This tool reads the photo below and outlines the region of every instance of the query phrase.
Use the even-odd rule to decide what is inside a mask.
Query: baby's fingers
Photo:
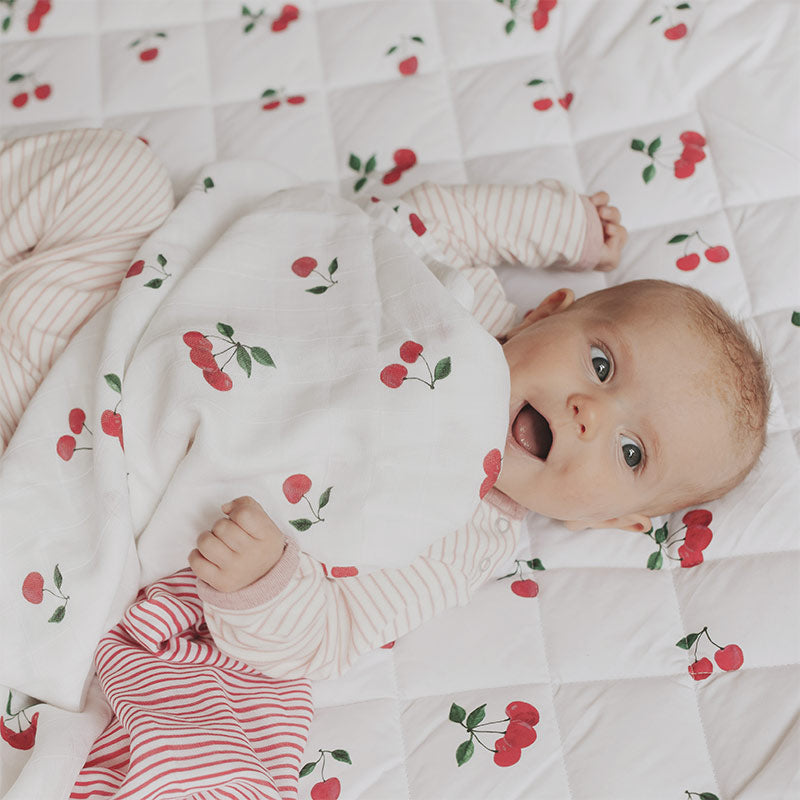
[[[589,197],[590,201],[596,206],[598,207],[606,205],[609,201],[610,197],[608,193],[604,191],[602,191],[594,194]]]
[[[603,221],[606,222],[617,224],[621,223],[621,213],[618,208],[611,206],[604,205],[598,208],[598,214]]]
[[[628,237],[627,229],[621,225],[609,222],[603,224],[605,243],[610,246],[621,250],[627,241]]]

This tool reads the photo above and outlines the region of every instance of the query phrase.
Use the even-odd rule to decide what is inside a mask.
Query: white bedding
[[[522,568],[540,586],[537,598],[515,595],[509,578],[491,581],[468,608],[454,610],[363,661],[342,679],[314,686],[317,711],[305,760],[315,762],[320,750],[347,750],[351,764],[325,756],[325,778],[338,777],[345,800],[568,798],[625,800],[685,798],[687,791],[729,798],[790,798],[800,795],[798,708],[800,641],[798,637],[800,382],[798,247],[798,7],[794,2],[722,1],[662,4],[643,0],[560,0],[537,31],[532,24],[533,3],[489,0],[297,3],[298,17],[271,30],[283,3],[249,4],[247,16],[238,2],[55,1],[36,31],[28,31],[25,19],[35,3],[17,1],[8,29],[0,34],[3,93],[0,99],[0,136],[6,139],[64,127],[121,127],[145,138],[171,171],[178,200],[202,180],[201,167],[219,159],[256,158],[290,168],[299,183],[321,183],[345,197],[395,196],[421,180],[524,183],[547,175],[567,180],[583,191],[609,190],[631,234],[620,268],[611,274],[524,274],[508,268],[502,279],[523,306],[565,283],[580,293],[640,276],[664,278],[703,288],[745,320],[771,361],[774,389],[767,450],[753,474],[726,498],[708,505],[713,536],[700,565],[682,569],[671,543],[658,570],[646,568],[658,546],[650,537],[617,531],[573,533],[533,515],[516,558],[541,561],[546,570]],[[449,717],[453,703],[469,712],[486,703],[486,720],[502,720],[515,699],[538,708],[537,738],[514,766],[499,767],[477,742],[471,758],[458,767],[455,749],[470,736]],[[26,760],[47,786],[43,714],[37,747],[23,751],[3,746],[0,793],[6,793]],[[705,156],[685,178],[673,170],[690,131],[703,134]],[[709,636],[720,646],[739,645],[745,661],[736,671],[719,668]],[[383,183],[397,149],[413,149],[418,162],[395,182]],[[80,735],[92,739],[64,710],[52,727],[81,747]],[[711,677],[696,682],[688,672],[696,653],[713,664]],[[300,797],[308,797],[321,776],[320,766],[300,780]],[[18,108],[12,101],[22,86],[15,74],[30,76],[29,100]],[[697,252],[699,265],[685,272],[675,262]],[[17,797],[42,798],[41,790],[17,786]],[[671,537],[683,524],[678,513],[666,520]],[[708,628],[687,650],[675,644]],[[52,92],[41,101],[32,90],[46,83]],[[373,153],[377,167],[364,175]],[[497,736],[480,736],[490,748]]]

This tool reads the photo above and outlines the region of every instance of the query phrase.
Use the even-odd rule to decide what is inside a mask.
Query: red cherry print
[[[292,105],[296,105],[303,104],[306,100],[305,96],[299,95],[291,96],[287,97],[287,103]]]
[[[682,521],[685,525],[690,526],[696,525],[701,526],[708,526],[712,520],[712,513],[705,509],[695,509],[688,512],[682,517]]]
[[[393,640],[381,646],[381,649],[393,649],[395,645],[395,640]]]
[[[416,56],[412,56],[399,62],[398,67],[399,72],[403,75],[411,75],[417,72],[418,66],[418,60]]]
[[[484,457],[483,464],[484,472],[490,477],[497,478],[500,473],[502,461],[502,455],[499,449],[494,448]]]
[[[312,788],[310,794],[312,800],[337,800],[340,794],[341,788],[340,782],[338,778],[333,777],[321,782],[316,783]]]
[[[84,411],[80,408],[73,408],[69,413],[69,426],[71,431],[75,434],[79,434],[82,430],[86,416]]]
[[[700,133],[693,131],[683,131],[679,137],[680,141],[685,145],[692,145],[702,147],[706,145],[706,139]]]
[[[537,9],[547,12],[551,11],[557,4],[557,0],[540,0],[537,4]]]
[[[27,92],[22,92],[13,97],[12,103],[15,107],[20,108],[26,104],[28,100],[28,96]]]
[[[104,433],[113,437],[118,437],[122,428],[122,420],[121,415],[113,411],[106,409],[101,416],[101,427]]]
[[[507,716],[512,720],[521,720],[533,726],[539,723],[539,711],[532,705],[523,701],[514,701],[507,705],[505,711]]]
[[[674,162],[674,173],[676,177],[680,179],[689,177],[694,173],[695,169],[694,163],[681,158]]]
[[[707,259],[712,262],[715,263],[723,262],[729,258],[729,251],[724,246],[718,245],[707,249],[704,254]]]
[[[669,28],[664,31],[664,36],[670,40],[676,40],[681,38],[686,35],[687,31],[686,25],[682,23]]]
[[[418,215],[414,213],[409,213],[409,220],[412,230],[416,235],[421,236],[427,231],[426,227]]]
[[[182,337],[185,344],[191,348],[201,348],[209,350],[209,351],[213,349],[213,345],[207,337],[198,331],[189,331]]]
[[[43,592],[44,580],[42,575],[37,572],[31,572],[24,579],[22,587],[22,592],[24,599],[33,604],[41,604],[43,597]]]
[[[32,748],[35,742],[39,712],[35,712],[32,716],[30,726],[23,731],[19,732],[14,731],[6,726],[4,720],[0,716],[0,735],[12,748],[20,750],[27,750]]]
[[[537,596],[539,591],[539,587],[537,583],[531,579],[515,580],[511,585],[511,589],[513,593],[521,597],[532,598]]]
[[[530,723],[520,720],[512,720],[509,724],[504,736],[505,740],[513,747],[525,748],[533,744],[537,736],[536,732]]]
[[[534,30],[538,31],[542,29],[547,25],[549,16],[548,11],[539,8],[532,13],[532,23]]]
[[[126,278],[135,276],[140,274],[143,269],[145,264],[144,260],[138,260],[132,264],[126,274]]]
[[[203,376],[208,383],[214,388],[220,391],[227,391],[231,389],[233,385],[232,380],[228,375],[220,370],[203,369]]]
[[[520,760],[521,754],[521,748],[517,747],[513,747],[507,742],[505,738],[499,738],[494,744],[496,751],[493,758],[495,764],[501,767],[506,767],[514,765]]]
[[[51,86],[48,84],[43,84],[38,86],[34,89],[34,93],[37,98],[41,100],[47,99],[51,93]]]
[[[271,24],[271,30],[274,32],[279,32],[285,30],[288,26],[289,22],[290,21],[282,17],[274,20]]]
[[[559,103],[565,110],[568,109],[571,103],[574,98],[574,94],[572,92],[568,92],[563,98],[559,98],[558,101]]]
[[[280,106],[280,100],[276,100],[267,103],[262,106],[262,110],[272,110]]]
[[[710,544],[713,534],[709,528],[702,526],[693,525],[688,527],[685,537],[685,544],[687,548],[696,551],[702,551]]]
[[[723,670],[728,671],[738,670],[743,664],[743,654],[741,648],[735,644],[731,644],[715,652],[714,658],[719,667]]]
[[[380,374],[380,379],[388,388],[397,388],[403,383],[408,371],[404,365],[400,364],[391,364],[383,369]]]
[[[287,478],[284,482],[282,487],[284,495],[290,503],[295,504],[299,502],[306,493],[310,490],[312,483],[310,479],[304,474],[294,474]]]
[[[700,262],[700,256],[696,253],[690,253],[676,260],[676,265],[680,270],[689,271],[696,269]]]
[[[706,155],[700,146],[693,145],[686,145],[681,154],[681,158],[685,160],[697,163],[705,159]]]
[[[552,107],[553,103],[552,99],[548,98],[542,98],[533,102],[533,107],[538,110],[542,111],[547,110]]]
[[[402,148],[395,151],[393,155],[393,159],[398,168],[403,171],[412,168],[417,162],[417,157],[413,150],[406,148]]]
[[[288,4],[283,6],[280,16],[288,22],[295,21],[299,16],[299,9],[293,5]]]
[[[41,19],[40,15],[35,13],[36,12],[32,12],[28,15],[27,22],[27,28],[29,32],[36,32],[39,28],[41,23]]]
[[[713,666],[711,662],[708,658],[703,658],[688,666],[688,670],[693,679],[697,681],[703,680],[710,676],[713,670]]]
[[[69,435],[65,435],[60,437],[57,443],[57,453],[63,460],[68,461],[72,458],[76,443],[75,438]]]
[[[403,361],[407,363],[415,363],[423,349],[423,346],[413,341],[410,340],[403,343],[400,348],[400,356]]]
[[[208,369],[215,372],[218,368],[218,365],[209,349],[201,347],[193,347],[190,351],[190,359],[194,364],[202,369]]]
[[[358,569],[353,566],[347,566],[343,567],[331,567],[331,577],[337,578],[346,577],[350,577],[358,575]]]
[[[694,550],[688,547],[684,544],[678,548],[678,554],[681,560],[681,568],[689,568],[697,565],[703,562],[704,558],[702,552]]]
[[[388,185],[398,181],[402,175],[402,170],[398,167],[396,167],[391,169],[383,176],[382,181],[383,185]]]
[[[309,277],[307,276],[316,268],[318,263],[314,258],[308,257],[301,257],[294,261],[291,267],[292,271],[301,278]]]
[[[146,62],[154,60],[157,56],[159,52],[157,48],[151,48],[141,52],[139,55],[140,61]]]

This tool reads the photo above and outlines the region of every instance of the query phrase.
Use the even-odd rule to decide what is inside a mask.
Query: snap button
[[[506,533],[510,529],[510,525],[509,521],[505,518],[501,518],[497,520],[496,524],[496,528],[500,533]]]
[[[479,567],[481,571],[485,571],[489,568],[491,563],[489,559],[487,558],[483,558],[479,564]]]

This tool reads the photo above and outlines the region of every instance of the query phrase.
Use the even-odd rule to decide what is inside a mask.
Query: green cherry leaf
[[[65,604],[55,609],[52,615],[48,620],[48,622],[56,623],[60,622],[64,619],[66,608]]]
[[[651,536],[653,532],[653,529],[652,527],[645,531],[643,531],[644,535]]]
[[[651,25],[656,23],[662,19],[662,15],[658,15],[651,19],[650,23]]]
[[[796,311],[793,311],[791,316],[791,320],[792,324],[796,326],[800,326],[800,312]]]
[[[351,758],[346,750],[340,749],[336,749],[331,752],[332,757],[336,760],[348,764],[352,764]]]
[[[262,99],[273,96],[277,93],[275,89],[270,88],[266,90],[262,93],[261,98]]]
[[[648,155],[653,156],[661,146],[662,142],[660,135],[650,143],[648,147]]]
[[[215,188],[214,187],[215,185],[213,181],[210,177],[208,177],[204,179],[203,184],[205,189]]]
[[[484,720],[486,704],[483,704],[472,711],[467,718],[466,722],[468,729],[474,728]]]
[[[644,141],[637,139],[633,139],[631,143],[631,149],[638,151],[644,151],[645,147]]]
[[[656,543],[660,544],[666,541],[668,535],[667,526],[666,522],[663,526],[655,531],[655,539]]]
[[[24,75],[19,73],[15,73],[9,78],[9,82],[15,82],[24,79]]]
[[[377,165],[377,160],[374,154],[368,160],[365,166],[365,175],[367,175],[374,171]]]
[[[245,27],[243,32],[247,34],[253,30],[255,26],[255,22],[249,22]]]
[[[456,751],[456,760],[459,767],[471,759],[474,753],[474,745],[471,739],[459,745]]]
[[[466,718],[466,711],[460,706],[454,703],[451,706],[449,713],[449,719],[455,723],[459,723],[463,722]]]
[[[6,713],[9,715],[13,714],[12,713],[11,707],[12,697],[12,691],[9,689],[6,708]]]
[[[250,356],[243,346],[238,346],[236,349],[236,359],[240,366],[245,372],[248,378],[251,376],[252,362]]]
[[[152,288],[156,289],[160,287],[163,283],[163,279],[157,278],[151,280],[144,285],[147,288]]]
[[[9,29],[11,22],[11,18],[6,16],[3,20],[2,25],[2,31],[5,32]]]
[[[361,177],[354,185],[354,191],[357,192],[361,190],[367,181],[367,177]]]
[[[642,176],[645,183],[650,182],[654,178],[656,171],[654,164],[649,164],[643,171]]]
[[[333,275],[338,269],[338,258],[334,258],[331,262],[328,268],[329,275]]]
[[[700,800],[720,800],[716,794],[708,792],[703,792],[699,794]]]
[[[312,523],[310,520],[303,518],[304,519],[290,520],[290,524],[297,530],[302,532],[307,530],[311,527]]]
[[[675,8],[679,10],[683,10],[690,9],[691,7],[689,3],[682,3],[678,5]],[[715,797],[712,794],[711,797]],[[705,797],[704,800],[706,800]]]
[[[321,294],[328,290],[329,286],[327,284],[322,286],[318,286],[304,291],[314,294]]]
[[[231,326],[224,323],[218,322],[216,326],[218,332],[227,337],[232,337],[234,333],[234,330]]]
[[[505,28],[505,33],[510,34],[514,29],[516,24],[514,19],[507,21]],[[471,748],[473,743],[469,742],[469,744]],[[470,751],[470,758],[472,754],[472,751]]]
[[[54,581],[56,588],[60,590],[62,585],[63,579],[62,574],[60,570],[58,565],[56,564],[54,571]]]
[[[416,42],[421,44],[425,44],[425,43],[422,37],[418,36],[412,36],[411,39]]]
[[[393,53],[398,49],[397,46],[393,46],[389,48],[385,54],[387,56]]]
[[[328,487],[320,496],[319,500],[318,509],[321,509],[328,504],[332,487]]]
[[[275,367],[275,365],[269,353],[263,348],[254,346],[250,348],[252,356],[257,362],[263,365]]]
[[[300,778],[304,777],[314,771],[315,767],[318,762],[307,762],[302,768],[299,773]]]
[[[682,242],[689,238],[689,234],[680,234],[672,237],[667,243],[672,244]]]
[[[687,650],[692,646],[700,634],[698,633],[692,633],[677,642],[676,646],[682,649]]]
[[[533,79],[527,83],[527,86],[534,86],[542,84],[544,81],[541,79]]]
[[[103,376],[110,388],[117,392],[121,394],[121,382],[119,378],[116,374],[110,373]]]
[[[434,371],[434,379],[439,380],[447,377],[451,371],[451,361],[450,357],[445,357],[436,364]]]
[[[166,258],[161,254],[157,254],[157,260],[159,264],[163,267],[168,263]]]
[[[662,568],[663,558],[661,550],[657,550],[649,556],[647,564],[647,568],[651,570],[656,570]]]
[[[352,152],[349,157],[349,167],[354,170],[360,173],[361,165],[361,159],[354,154]]]
[[[532,569],[537,570],[546,570],[543,564],[539,558],[534,558],[534,559],[527,561],[527,565]]]

